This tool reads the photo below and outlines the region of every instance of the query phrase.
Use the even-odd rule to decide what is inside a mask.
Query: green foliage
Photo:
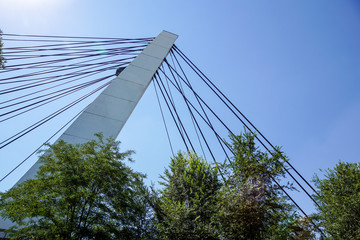
[[[238,136],[230,135],[231,143],[229,145],[234,153],[231,163],[224,164],[220,171],[225,172],[226,184],[221,190],[219,202],[219,221],[221,224],[222,234],[222,238],[227,239],[311,239],[314,237],[309,228],[305,227],[294,209],[293,205],[288,202],[286,197],[281,189],[273,180],[279,181],[284,175],[284,170],[281,165],[284,164],[283,155],[279,148],[271,156],[263,152],[255,146],[255,137],[251,134],[246,132]],[[290,183],[280,186],[288,190],[294,189]],[[302,236],[307,238],[299,238]]]
[[[49,147],[49,149],[44,151],[40,158],[42,165],[36,177],[21,184],[0,195],[0,215],[17,224],[9,230],[13,239],[147,239],[153,237],[149,232],[152,228],[144,192],[143,181],[143,175],[133,171],[125,165],[125,159],[130,160],[131,151],[120,153],[118,143],[111,139],[104,141],[102,135],[97,134],[98,141],[91,141],[83,144],[75,145],[68,144],[63,141]]]
[[[318,190],[319,196],[314,195],[314,198],[318,201],[319,205],[317,217],[327,233],[335,239],[360,239],[360,163],[351,163],[339,162],[334,169],[327,169],[323,179],[320,179],[319,176],[315,175],[313,180]]]
[[[161,239],[222,239],[226,240],[239,239],[315,239],[313,228],[308,219],[300,218],[293,205],[289,203],[282,190],[273,180],[279,180],[284,176],[283,161],[283,154],[278,148],[272,156],[260,151],[255,145],[255,137],[247,132],[238,136],[230,136],[231,142],[230,146],[234,155],[230,163],[225,163],[219,168],[214,168],[194,154],[185,155],[180,153],[172,159],[169,167],[162,176],[164,188],[160,193],[159,201],[155,205],[155,211],[159,221],[158,225]],[[290,183],[281,185],[285,189],[290,190],[294,189]],[[222,173],[224,182],[219,182],[219,169]]]
[[[0,28],[0,68],[4,69],[5,68],[5,64],[6,62],[3,56],[2,50],[3,50],[2,36],[2,32]]]
[[[149,193],[148,189],[143,185],[143,175],[133,171],[123,162],[131,156],[131,151],[121,153],[116,142],[112,139],[104,141],[102,136],[98,135],[99,139],[80,145],[70,145],[62,141],[52,146],[40,157],[43,164],[38,173],[37,178],[25,182],[0,195],[0,215],[16,223],[10,230],[13,239],[173,239],[177,240],[194,239],[222,240],[245,239],[314,239],[314,232],[309,220],[299,217],[292,204],[290,204],[280,188],[274,181],[282,179],[284,172],[282,167],[283,155],[279,148],[271,156],[255,147],[254,136],[246,132],[238,136],[231,136],[231,147],[234,155],[230,163],[225,163],[219,167],[213,167],[194,153],[179,153],[173,158],[161,177],[163,189],[158,192]],[[283,184],[282,188],[289,190],[294,189],[291,184]],[[220,170],[224,181],[219,180]]]
[[[216,213],[217,199],[217,193],[221,186],[218,177],[218,172],[216,168],[212,168],[207,162],[200,158],[195,154],[190,153],[186,155],[180,153],[172,159],[169,168],[165,170],[164,175],[160,177],[165,181],[161,183],[165,188],[161,191],[161,196],[159,200],[157,213],[159,220],[158,226],[161,234],[161,239],[217,239],[217,224],[213,219]]]

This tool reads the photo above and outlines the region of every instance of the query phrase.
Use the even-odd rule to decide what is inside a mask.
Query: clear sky
[[[360,128],[360,2],[354,1],[318,0],[284,1],[209,1],[199,0],[195,1],[85,0],[0,0],[0,27],[5,33],[112,37],[156,37],[163,29],[178,34],[177,46],[204,71],[273,144],[281,146],[297,169],[309,180],[321,168],[332,168],[340,160],[358,163],[360,156],[359,138]],[[153,89],[150,87],[119,136],[123,148],[136,150],[134,169],[148,174],[148,182],[158,180],[158,176],[169,162],[170,151]],[[0,151],[0,172],[2,177],[6,171],[19,162],[49,136],[46,129],[13,146]],[[6,182],[0,183],[0,191],[9,188],[29,166],[31,162],[13,174]],[[299,197],[307,209],[312,209],[311,204],[305,198]]]

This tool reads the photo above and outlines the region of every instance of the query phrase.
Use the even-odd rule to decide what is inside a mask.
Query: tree
[[[278,147],[271,156],[255,147],[255,136],[247,132],[242,134],[230,136],[231,143],[228,145],[234,154],[230,162],[224,163],[220,168],[211,166],[195,154],[179,154],[172,159],[169,167],[162,176],[164,189],[160,191],[159,202],[153,205],[159,221],[160,235],[162,239],[222,239],[227,240],[242,239],[315,239],[314,229],[309,220],[299,216],[293,205],[289,202],[282,189],[290,190],[295,189],[289,183],[278,186],[275,182],[280,180],[284,175],[284,168],[285,162],[283,154]],[[223,182],[218,180],[221,172]]]
[[[218,179],[218,173],[217,168],[213,168],[204,160],[192,153],[186,154],[180,153],[172,159],[169,167],[161,177],[164,181],[160,183],[165,187],[160,193],[160,197],[157,210],[156,210],[159,221],[158,226],[160,230],[160,235],[162,239],[174,239],[178,240],[185,239],[218,239],[217,234],[217,224],[212,219],[216,215],[217,197],[218,190],[220,189],[221,185]]]
[[[104,140],[101,134],[97,134],[98,139],[83,144],[73,145],[61,141],[54,145],[49,145],[49,149],[44,151],[40,158],[42,164],[36,177],[21,184],[0,195],[0,215],[16,223],[9,231],[13,239],[144,239],[151,238],[147,229],[151,229],[148,217],[148,207],[145,203],[143,180],[143,175],[132,170],[125,164],[125,160],[131,160],[132,151],[119,152],[118,143],[111,139]]]
[[[4,70],[5,66],[5,62],[6,62],[3,56],[3,51],[2,53],[3,48],[2,37],[2,32],[0,28],[0,68],[3,68]]]
[[[224,172],[226,183],[222,189],[220,194],[219,207],[220,205],[219,220],[221,224],[222,234],[223,239],[310,239],[314,238],[313,234],[306,224],[299,217],[295,210],[293,205],[289,203],[281,188],[276,184],[274,180],[279,181],[283,177],[285,172],[283,168],[284,160],[283,154],[278,147],[271,156],[263,152],[256,147],[255,142],[255,136],[248,132],[238,135],[230,135],[231,142],[229,145],[235,155],[231,158],[231,162],[225,163],[220,170]],[[293,190],[292,184],[281,185],[281,187],[287,190]]]
[[[353,163],[339,162],[334,169],[326,169],[323,180],[317,175],[315,175],[313,180],[318,190],[319,195],[313,195],[321,207],[317,209],[317,217],[323,227],[325,232],[335,239],[360,239],[360,163]]]

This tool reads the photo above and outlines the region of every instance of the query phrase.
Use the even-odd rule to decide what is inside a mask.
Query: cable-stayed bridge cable
[[[98,91],[107,86],[112,81],[109,81],[96,89],[85,95],[73,102],[60,109],[44,118],[43,119],[28,127],[16,134],[1,142],[0,143],[0,149],[4,148],[5,147],[30,132],[47,122],[61,113],[67,110],[75,105],[93,94]]]
[[[190,59],[187,58],[185,54],[182,53],[180,49],[178,49],[175,44],[174,46],[174,50],[179,53],[179,54],[188,64],[192,66],[202,75],[201,80],[202,78],[205,82],[205,79],[221,94],[240,115],[254,128],[256,133],[259,133],[262,138],[271,146],[274,151],[278,151],[264,135],[253,125],[251,121],[249,121],[246,117],[229,99],[214,85],[210,79],[206,77],[206,76],[201,70],[197,68],[195,64],[192,63]],[[288,162],[286,158],[284,159],[286,162],[296,173],[312,190],[315,193],[319,196],[318,193],[308,181],[293,167],[291,163]],[[247,129],[252,132],[249,128]],[[259,139],[257,141],[261,142]],[[265,147],[263,143],[262,145]]]
[[[309,218],[307,214],[285,190],[276,180],[277,179],[272,178],[272,180],[284,193],[287,197],[299,210],[304,216],[308,218],[317,229],[321,232],[321,228],[320,230],[314,222],[313,222],[311,218]],[[162,68],[158,69],[164,74],[169,81],[179,92],[181,94],[183,91],[176,82],[176,79],[173,75],[173,82],[169,77],[166,73],[162,71]],[[170,69],[174,72],[176,72],[174,68],[167,63],[170,67]],[[179,75],[183,82],[186,84],[186,80],[182,79],[180,75]],[[193,90],[191,86],[187,86],[190,88]],[[243,125],[247,126],[246,125],[243,121]],[[207,122],[204,118],[202,119],[206,122]],[[300,188],[301,187],[303,186],[299,184]],[[185,100],[186,97],[183,95]],[[219,95],[218,97],[221,99],[221,98]],[[199,114],[200,116],[202,115],[200,114]],[[293,180],[296,181],[296,179]],[[228,147],[226,144],[225,145]],[[304,190],[303,187],[302,189]],[[240,118],[239,120],[241,120]]]

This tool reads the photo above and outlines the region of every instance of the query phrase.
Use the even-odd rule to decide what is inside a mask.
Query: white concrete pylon
[[[116,138],[145,91],[155,73],[165,59],[178,36],[163,30],[110,84],[65,131],[58,140],[61,139],[68,143],[74,144],[83,143],[94,138],[94,133],[102,132],[105,138],[111,136]],[[40,165],[37,161],[23,176],[17,183],[17,184],[35,177]]]
[[[166,31],[162,31],[104,90],[87,108],[67,129],[56,141],[63,140],[68,143],[74,144],[83,143],[94,138],[94,133],[102,132],[105,137],[112,137],[116,138],[150,83],[154,75],[168,54],[178,36]],[[34,178],[40,166],[40,162],[36,162],[20,179],[17,183],[17,185],[29,179]],[[6,229],[13,224],[6,222],[0,219],[0,238],[1,236],[1,229]]]

